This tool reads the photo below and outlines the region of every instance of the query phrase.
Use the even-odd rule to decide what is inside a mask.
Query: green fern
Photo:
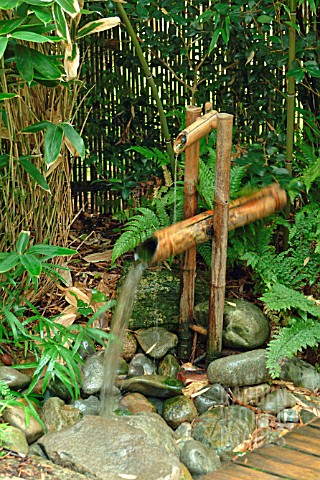
[[[202,244],[198,244],[197,247],[197,251],[201,256],[205,262],[205,263],[209,269],[211,268],[212,258],[212,243],[213,242],[209,241]]]
[[[239,195],[240,190],[243,188],[243,184],[246,173],[246,166],[240,166],[234,165],[236,166],[232,166],[230,173],[230,198],[232,199]]]
[[[281,310],[285,311],[294,309],[298,311],[302,314],[304,312],[320,318],[320,307],[316,305],[303,294],[293,289],[279,283],[275,283],[260,299],[272,310],[281,311]]]
[[[124,228],[124,233],[119,237],[114,246],[112,254],[112,263],[114,263],[117,258],[125,253],[134,249],[139,244],[151,236],[154,231],[162,227],[162,226],[158,217],[151,209],[143,207],[136,209],[142,214],[133,216],[127,223]]]
[[[267,350],[267,367],[272,377],[275,378],[279,376],[281,367],[281,360],[285,358],[292,358],[295,354],[308,346],[311,347],[317,346],[320,341],[320,322],[313,319],[301,319],[295,318],[291,320],[291,326],[280,328],[275,332],[274,337],[269,343]]]

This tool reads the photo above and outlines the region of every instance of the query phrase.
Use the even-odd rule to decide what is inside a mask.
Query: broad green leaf
[[[16,31],[18,32],[13,32],[11,35],[13,38],[25,41],[37,43],[45,43],[49,42],[52,43],[52,40],[48,37],[31,32],[25,31]]]
[[[0,168],[3,168],[8,167],[9,163],[10,156],[7,154],[3,155],[0,155]]]
[[[68,27],[65,16],[64,12],[61,8],[56,2],[53,7],[53,13],[57,29],[58,34],[60,35],[69,43],[71,42]]]
[[[7,100],[7,99],[11,99],[18,96],[17,94],[11,93],[7,93],[1,92],[0,95],[0,101]]]
[[[35,14],[39,20],[46,24],[50,23],[52,20],[52,14],[50,10],[51,9],[38,7],[33,5],[32,10]]]
[[[100,19],[96,21],[90,22],[78,30],[77,34],[78,39],[90,34],[99,32],[116,27],[120,24],[120,18],[118,17],[108,17],[110,18],[106,18]]]
[[[320,70],[317,64],[311,64],[307,62],[305,64],[305,68],[308,73],[313,77],[320,77]]]
[[[54,0],[28,0],[27,4],[43,7],[44,5],[48,5],[52,4],[52,1]]]
[[[35,69],[43,76],[49,79],[57,79],[61,77],[61,72],[59,69],[50,57],[34,49],[30,49],[32,58],[32,62]]]
[[[47,128],[44,138],[44,158],[47,165],[50,166],[57,158],[60,153],[61,148],[62,144],[63,132],[62,128],[58,125],[50,123]]]
[[[212,37],[209,48],[209,53],[211,53],[215,47],[217,43],[219,37],[221,33],[221,28],[219,28],[215,30]]]
[[[22,254],[26,249],[29,242],[30,235],[30,231],[21,231],[18,238],[16,245],[16,249],[17,253]]]
[[[37,257],[32,254],[28,253],[21,255],[20,260],[25,269],[27,270],[30,275],[35,277],[39,277],[42,270],[42,268],[41,263]]]
[[[268,15],[263,15],[265,14],[261,15],[257,18],[257,21],[260,23],[271,23],[274,19],[274,18]]]
[[[296,81],[296,83],[300,83],[303,80],[304,76],[304,72],[303,68],[296,68],[289,70],[287,73],[287,77],[294,76]]]
[[[56,27],[54,23],[51,23],[46,25],[42,23],[40,24],[33,24],[21,25],[18,30],[21,31],[28,31],[32,30],[33,33],[42,34],[50,32],[52,32]]]
[[[57,2],[63,10],[69,14],[72,18],[76,16],[80,11],[78,0],[56,0],[56,4]]]
[[[33,80],[33,76],[34,72],[31,57],[30,49],[27,47],[18,43],[17,43],[15,47],[15,55],[16,65],[21,77],[29,83]]]
[[[9,9],[14,9],[20,2],[20,0],[1,0],[0,3],[0,9],[4,10]]]
[[[13,252],[8,253],[8,254],[5,259],[0,262],[0,273],[8,272],[9,271],[16,267],[16,266],[20,261],[20,255],[16,252],[13,251]]]
[[[12,20],[6,20],[0,27],[0,35],[7,35],[21,25],[25,19],[26,18],[22,17],[20,18],[16,18]],[[1,0],[0,0],[0,4],[2,3]]]
[[[1,37],[0,40],[0,60],[4,54],[5,51],[7,46],[8,40],[8,38],[6,37]]]
[[[21,165],[24,169],[36,182],[43,190],[50,192],[50,189],[48,184],[45,179],[41,173],[35,166],[32,162],[27,159],[19,158],[18,160]]]
[[[44,129],[46,129],[51,122],[47,121],[42,121],[31,125],[22,130],[22,132],[27,133],[36,133]]]
[[[31,247],[28,251],[28,252],[32,253],[45,255],[50,257],[72,255],[77,253],[77,251],[69,248],[56,246],[52,245],[39,244]]]
[[[82,138],[81,137],[73,127],[71,124],[67,123],[62,123],[61,126],[65,135],[74,147],[82,159],[85,155],[85,146]]]

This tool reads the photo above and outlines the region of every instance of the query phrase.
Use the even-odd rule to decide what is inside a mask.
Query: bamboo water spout
[[[182,221],[156,232],[138,247],[135,255],[137,259],[142,259],[146,261],[151,265],[155,265],[162,260],[181,253],[193,246],[204,242],[212,238],[213,232],[213,226],[212,219],[213,211],[209,210],[193,217]],[[249,195],[238,198],[230,204],[228,227],[229,231],[245,225],[249,223],[266,217],[284,208],[287,200],[286,192],[280,188],[279,184],[273,184]]]

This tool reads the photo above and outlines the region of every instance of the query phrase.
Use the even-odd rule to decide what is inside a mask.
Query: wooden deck
[[[254,451],[244,456],[214,472],[201,478],[201,480],[277,480],[281,479],[292,480],[320,480],[320,419],[317,420],[308,425],[289,433],[283,437],[284,442],[284,446],[280,446],[275,444],[269,444]]]

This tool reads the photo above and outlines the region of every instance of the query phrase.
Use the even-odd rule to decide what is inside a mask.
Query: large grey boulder
[[[51,433],[42,437],[39,442],[51,461],[66,468],[70,468],[91,478],[99,480],[118,480],[130,475],[141,480],[180,480],[181,465],[178,457],[179,453],[174,441],[171,430],[159,416],[154,413],[146,416],[101,418],[94,416],[86,416],[78,423],[72,427],[59,432]]]
[[[268,341],[270,332],[269,323],[267,318],[259,308],[254,304],[245,300],[239,299],[227,299],[224,305],[223,328],[223,345],[228,348],[234,348],[244,350],[251,350],[261,346]],[[207,329],[208,307],[208,302],[202,302],[196,306],[194,315],[196,323],[201,326]]]
[[[320,374],[315,368],[315,367],[304,361],[300,359],[296,358],[286,359],[282,362],[280,374],[280,379],[293,382],[295,386],[300,386],[308,389],[312,391],[320,388]]]
[[[259,349],[222,358],[215,360],[209,364],[207,371],[208,378],[211,383],[217,383],[231,387],[250,385],[256,385],[270,380],[271,379],[266,366],[266,351],[263,349]]]

